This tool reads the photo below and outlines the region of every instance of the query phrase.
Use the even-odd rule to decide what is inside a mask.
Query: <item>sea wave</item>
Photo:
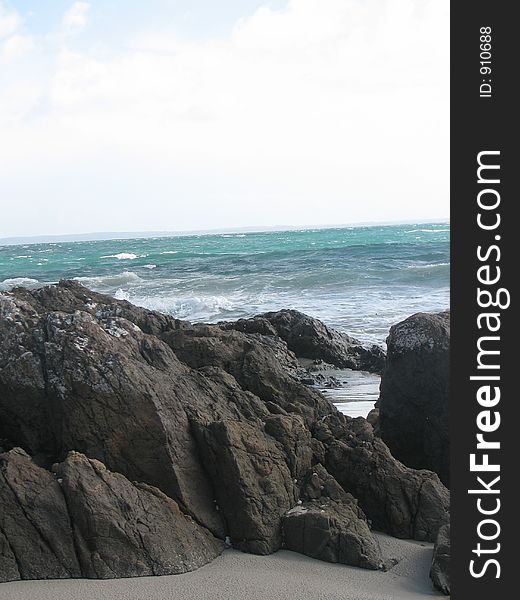
[[[418,229],[408,230],[404,232],[407,233],[419,233],[417,232],[426,233],[433,233],[450,232],[450,228],[444,228],[438,229],[440,228],[432,228],[428,229]]]
[[[3,280],[0,284],[0,291],[8,291],[16,287],[21,286],[31,288],[41,285],[40,281],[36,279],[25,277],[18,277],[16,278],[10,278]]]
[[[120,254],[102,256],[99,258],[105,259],[110,258],[114,258],[120,260],[134,260],[138,258],[138,255],[137,255],[133,253],[118,253]]]
[[[123,298],[140,305],[192,321],[232,320],[282,308],[294,308],[320,318],[329,325],[367,341],[380,343],[387,337],[389,326],[415,312],[446,309],[449,303],[449,224],[435,223],[385,227],[337,228],[330,230],[306,229],[301,231],[193,236],[136,240],[108,240],[21,247],[4,247],[0,253],[0,290],[10,289],[16,285],[35,287],[64,278],[73,278],[94,290]],[[48,263],[39,253],[47,250]],[[14,259],[28,255],[30,251],[33,259]]]
[[[97,276],[90,276],[74,277],[73,279],[81,283],[87,287],[98,288],[102,289],[109,288],[113,288],[130,284],[136,284],[143,281],[141,277],[136,273],[131,271],[123,271],[122,273]]]
[[[451,263],[447,262],[440,262],[438,263],[417,264],[409,265],[405,268],[415,270],[427,269],[440,268],[449,267]]]
[[[225,313],[235,310],[240,305],[239,301],[226,296],[218,295],[184,296],[175,296],[171,295],[161,296],[155,296],[122,289],[118,289],[114,295],[118,299],[123,300],[127,300],[139,306],[171,315],[177,318],[193,320],[204,319],[211,320],[211,316],[220,315],[224,318]]]

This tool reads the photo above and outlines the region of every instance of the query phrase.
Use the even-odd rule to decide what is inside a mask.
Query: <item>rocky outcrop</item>
[[[350,368],[378,373],[382,372],[385,362],[385,354],[382,348],[376,345],[366,346],[354,338],[327,327],[323,322],[295,310],[283,310],[275,312],[269,312],[250,319],[241,319],[232,323],[220,323],[221,327],[228,329],[233,329],[248,333],[257,333],[266,336],[277,336],[286,342],[289,349],[299,358],[318,359],[339,368]]]
[[[448,520],[449,502],[449,493],[434,473],[427,471],[418,471],[407,467],[393,458],[388,448],[373,432],[371,425],[363,418],[354,419],[338,413],[316,423],[314,435],[324,446],[324,465],[340,484],[356,498],[374,528],[400,538],[434,541],[440,527]]]
[[[16,448],[0,456],[0,581],[23,579],[66,578],[74,577],[105,578],[174,574],[193,570],[209,562],[222,552],[224,544],[182,512],[175,502],[157,489],[142,483],[132,483],[120,474],[110,473],[102,463],[71,452],[64,462],[53,466],[56,476],[35,464],[23,450]]]
[[[95,293],[72,281],[36,290],[18,289],[0,296],[0,445],[7,449],[20,445],[25,451],[17,480],[32,479],[35,468],[51,499],[43,506],[31,502],[42,519],[41,527],[55,519],[53,511],[61,514],[56,536],[73,542],[74,567],[48,543],[49,560],[41,561],[41,571],[23,572],[13,539],[26,539],[35,520],[18,518],[0,522],[0,571],[6,578],[78,576],[107,577],[181,572],[202,565],[218,554],[226,537],[234,547],[264,555],[284,546],[324,559],[377,569],[381,557],[369,527],[373,526],[404,538],[433,539],[446,514],[448,493],[434,474],[405,467],[393,457],[365,420],[344,418],[326,398],[301,382],[299,362],[278,329],[285,320],[261,318],[262,332],[224,326],[193,325]],[[6,487],[6,506],[23,511],[23,496],[14,498]]]
[[[33,292],[35,302],[30,304],[15,297],[0,298],[4,311],[11,310],[2,321],[2,348],[0,362],[0,410],[5,417],[2,421],[3,434],[48,464],[61,461],[71,449],[106,463],[107,467],[132,479],[157,486],[187,509],[200,522],[219,535],[223,533],[221,517],[215,512],[212,495],[190,431],[190,422],[182,404],[196,398],[207,402],[220,395],[219,384],[208,381],[204,387],[197,384],[197,375],[179,361],[169,347],[154,336],[143,333],[136,324],[117,315],[117,306],[102,306],[92,301],[103,316],[70,306],[71,313],[46,309],[47,291]],[[65,286],[66,296],[72,288]]]
[[[285,514],[283,522],[284,547],[311,557],[330,562],[339,563],[371,569],[379,569],[383,564],[380,547],[370,530],[364,514],[353,497],[346,493],[322,465],[316,465],[307,475],[302,483],[302,495],[303,501]]]
[[[241,333],[233,330],[222,330],[219,326],[199,325],[188,329],[175,329],[165,333],[160,337],[175,353],[180,360],[194,369],[206,369],[204,374],[211,374],[209,367],[216,368],[232,376],[242,389],[262,399],[262,405],[274,414],[293,413],[303,415],[308,425],[331,411],[331,406],[319,393],[300,382],[298,373],[300,368],[293,353],[288,350],[286,344],[278,338]],[[243,410],[249,410],[244,405]]]
[[[430,577],[433,583],[434,587],[446,595],[450,595],[450,525],[446,523],[439,531],[435,545],[433,559],[430,572]]]
[[[103,464],[78,453],[70,453],[64,462],[53,467],[60,481],[74,528],[74,540],[83,576],[91,578],[110,578],[176,574],[191,571],[211,561],[222,552],[224,545],[190,517],[183,514],[176,502],[156,488],[140,483],[132,483],[122,475],[108,471]]]
[[[0,581],[6,581],[22,579],[46,579],[79,577],[81,573],[73,542],[72,529],[65,502],[60,486],[50,472],[37,466],[22,449],[16,448],[0,456]]]
[[[445,484],[449,486],[449,461],[450,449],[448,408],[449,375],[450,313],[446,312],[437,314],[419,313],[392,327],[387,340],[387,365],[382,377],[379,403],[379,433],[396,458],[412,468],[427,469],[436,472]]]

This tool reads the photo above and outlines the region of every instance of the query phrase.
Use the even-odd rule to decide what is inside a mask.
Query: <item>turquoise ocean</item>
[[[417,311],[434,311],[449,308],[449,223],[308,229],[273,232],[185,235],[164,237],[77,242],[64,242],[0,246],[0,292],[18,285],[35,287],[64,278],[76,279],[92,289],[188,320],[213,322],[251,316],[269,310],[294,308],[319,318],[329,325],[355,336],[363,341],[383,344],[391,325]]]

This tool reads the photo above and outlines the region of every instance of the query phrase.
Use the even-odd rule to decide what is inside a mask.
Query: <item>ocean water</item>
[[[92,289],[188,320],[212,322],[248,317],[269,310],[294,308],[321,319],[328,325],[357,337],[364,342],[383,345],[391,325],[418,311],[438,311],[449,307],[449,224],[430,224],[379,226],[238,234],[213,234],[101,241],[0,246],[0,291],[19,285],[35,287],[64,278],[76,279]],[[322,390],[346,415],[366,416],[378,398],[380,379],[377,375],[346,370],[336,375],[341,381],[341,388]]]
[[[295,308],[321,319],[329,325],[355,336],[363,341],[383,344],[391,325],[417,311],[445,310],[449,304],[449,223],[401,225],[298,230],[279,232],[212,234],[117,240],[0,246],[0,292],[16,285],[37,286],[64,278],[77,279],[92,289],[191,321],[231,320],[281,308]]]

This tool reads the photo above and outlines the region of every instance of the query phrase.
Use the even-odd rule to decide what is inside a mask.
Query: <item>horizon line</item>
[[[185,237],[193,235],[214,235],[230,233],[254,233],[296,231],[306,231],[320,229],[340,229],[350,227],[385,226],[415,224],[450,224],[450,217],[442,217],[416,220],[370,221],[337,224],[303,225],[243,226],[237,227],[191,230],[133,231],[102,231],[82,233],[26,235],[18,236],[8,236],[0,238],[0,246],[21,245],[28,245],[44,243],[100,241],[155,238],[164,237]]]

